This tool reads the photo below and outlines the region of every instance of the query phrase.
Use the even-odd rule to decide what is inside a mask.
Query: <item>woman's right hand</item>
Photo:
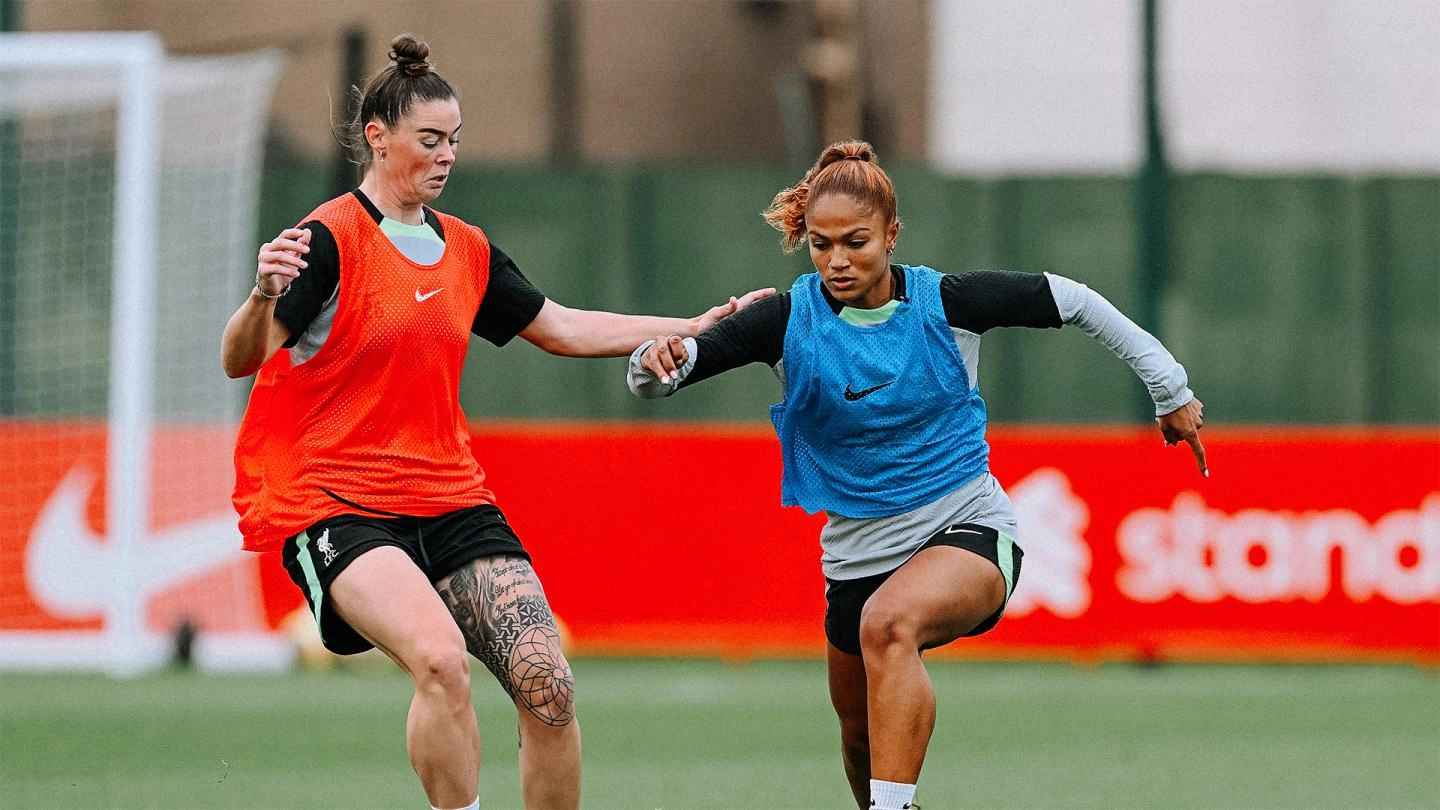
[[[688,359],[688,352],[680,335],[657,336],[652,344],[645,350],[640,359],[642,367],[654,374],[663,383],[669,383],[676,372]]]
[[[274,298],[282,294],[299,274],[300,270],[308,266],[301,256],[308,253],[311,234],[309,229],[291,228],[283,231],[274,239],[262,245],[258,255],[256,286],[263,295]]]
[[[289,338],[289,330],[277,316],[273,305],[307,264],[301,256],[308,253],[311,230],[292,228],[283,231],[274,239],[260,246],[255,287],[227,322],[221,340],[221,366],[229,378],[239,378],[253,374],[278,351]]]
[[[741,310],[758,300],[769,297],[776,294],[776,288],[771,287],[751,291],[738,298],[731,296],[725,304],[715,306],[694,320],[693,335],[698,335],[708,330],[720,321]]]

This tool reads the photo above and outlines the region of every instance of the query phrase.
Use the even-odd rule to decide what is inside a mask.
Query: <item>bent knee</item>
[[[884,651],[893,648],[919,650],[919,625],[909,614],[883,603],[879,604],[871,602],[862,609],[859,634],[862,655]]]
[[[517,706],[530,716],[549,726],[562,726],[571,724],[575,717],[575,689],[573,673],[563,656],[556,658],[524,659],[518,661],[512,672],[511,681]]]
[[[437,644],[421,648],[404,663],[418,689],[437,690],[453,696],[462,694],[468,702],[470,691],[470,668],[468,654],[462,644]]]

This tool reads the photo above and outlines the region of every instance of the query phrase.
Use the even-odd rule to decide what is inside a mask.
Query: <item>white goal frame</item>
[[[110,285],[108,342],[110,350],[105,404],[105,489],[104,568],[94,582],[100,630],[0,631],[0,669],[98,669],[117,677],[131,677],[164,667],[176,653],[176,637],[147,624],[147,580],[156,578],[145,556],[153,553],[155,474],[166,460],[153,458],[162,424],[160,407],[175,407],[157,401],[157,381],[163,381],[156,348],[167,290],[160,287],[159,229],[166,204],[171,171],[191,171],[197,158],[166,153],[171,100],[194,76],[213,76],[218,68],[196,66],[205,60],[167,58],[160,36],[152,32],[0,33],[0,68],[39,74],[104,76],[94,90],[114,114]],[[243,630],[217,632],[200,638],[195,651],[198,665],[222,669],[277,668],[294,656],[289,643],[275,634],[253,634]],[[0,103],[43,109],[53,100],[21,81],[0,89]],[[278,76],[280,58],[276,53],[241,55],[269,81]],[[211,516],[205,526],[212,544],[229,544],[234,522]],[[209,569],[191,559],[176,559],[165,575],[198,575]],[[244,557],[235,532],[233,555]],[[138,342],[146,346],[144,352],[126,352]]]
[[[117,113],[115,186],[118,199],[123,193],[124,205],[116,206],[113,239],[113,280],[110,339],[112,347],[125,345],[128,336],[143,334],[153,325],[159,160],[158,115],[160,85],[156,78],[166,56],[159,36],[151,32],[23,33],[0,35],[0,62],[35,68],[75,68],[115,70],[120,79]],[[151,422],[153,363],[114,361],[110,365],[107,444],[106,493],[107,534],[113,550],[103,634],[105,670],[122,677],[154,668],[165,656],[163,644],[148,636],[143,627],[143,608],[134,586],[139,574],[136,560],[149,523]]]

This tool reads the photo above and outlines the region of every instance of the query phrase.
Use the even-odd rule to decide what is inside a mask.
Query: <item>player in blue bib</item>
[[[889,262],[900,230],[893,185],[867,143],[845,142],[828,147],[800,183],[779,193],[764,216],[783,234],[787,251],[806,243],[816,272],[799,277],[789,292],[759,301],[696,337],[658,336],[632,353],[627,380],[641,398],[659,397],[749,362],[763,362],[774,370],[784,394],[771,410],[783,457],[782,503],[828,516],[820,537],[827,604],[825,623],[831,701],[840,719],[844,769],[859,807],[910,809],[935,720],[935,696],[921,659],[922,651],[985,632],[997,623],[1019,578],[1022,558],[1010,501],[989,470],[985,405],[978,388],[979,341],[989,328],[1077,326],[1127,362],[1147,385],[1166,444],[1188,443],[1202,473],[1209,475],[1199,434],[1204,415],[1182,368],[1163,346],[1085,285],[1058,275],[988,271],[956,276]]]

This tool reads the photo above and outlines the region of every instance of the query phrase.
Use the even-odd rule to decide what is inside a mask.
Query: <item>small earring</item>
[[[379,157],[379,161],[381,165],[385,164],[386,157],[384,153],[382,152]]]

